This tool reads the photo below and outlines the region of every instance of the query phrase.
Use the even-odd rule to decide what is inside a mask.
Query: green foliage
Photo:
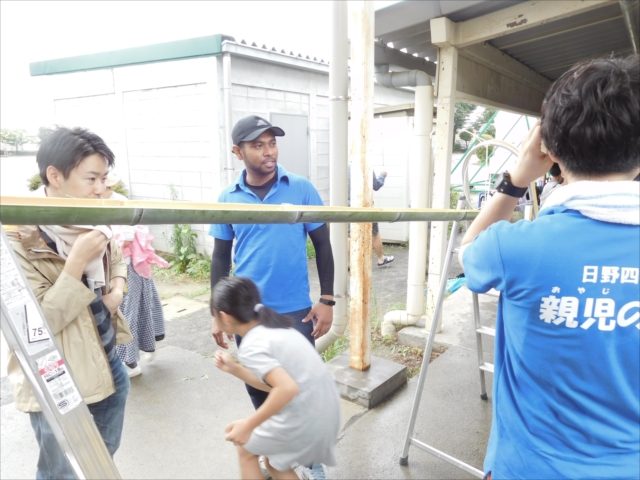
[[[472,104],[462,102],[458,102],[456,105],[456,110],[454,116],[454,138],[457,133],[467,122],[470,116],[477,106]]]
[[[170,248],[169,268],[173,273],[180,274],[186,274],[193,279],[200,281],[208,279],[210,275],[211,264],[209,259],[203,255],[197,252],[196,242],[198,235],[189,224],[174,224],[172,227],[172,233],[168,241]],[[178,193],[174,186],[170,184],[171,198],[175,201],[178,197]]]
[[[314,246],[310,238],[308,237],[307,236],[306,247],[306,251],[307,259],[312,259],[316,258],[316,254]]]
[[[329,361],[339,355],[346,350],[349,346],[349,338],[347,334],[345,334],[328,347],[325,351],[321,353],[321,357],[325,363]]]
[[[119,181],[118,183],[111,187],[111,190],[128,198],[129,194],[129,193],[125,185],[122,181]]]
[[[479,132],[483,127],[495,113],[498,110],[486,108],[480,116],[476,120],[473,124],[472,128],[475,132]],[[484,133],[490,136],[495,139],[496,131],[495,125],[492,123],[489,127]]]
[[[465,142],[465,150],[468,149],[469,145],[469,143],[472,139],[473,138],[470,132],[464,131],[459,133],[459,138]]]
[[[28,188],[30,191],[34,191],[38,189],[42,184],[42,181],[39,173],[37,173],[27,179],[27,184]]]
[[[454,141],[454,146],[453,150],[457,152],[463,151],[463,149],[461,143],[456,141],[455,143]]]
[[[494,146],[487,147],[482,147],[475,150],[475,155],[477,156],[481,163],[485,162],[487,158],[487,150],[490,157],[496,147]],[[481,135],[482,141],[488,140],[492,140],[494,137],[486,133]]]
[[[21,129],[12,130],[6,129],[2,129],[0,132],[0,141],[13,147],[15,152],[18,152],[24,144],[34,142],[35,138],[28,135],[25,130]]]

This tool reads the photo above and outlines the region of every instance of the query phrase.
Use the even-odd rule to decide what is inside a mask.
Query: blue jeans
[[[88,406],[90,412],[105,444],[112,458],[119,447],[123,428],[125,406],[130,387],[130,380],[123,364],[117,355],[110,363],[115,385],[116,392],[103,400]],[[51,429],[42,412],[30,412],[30,418],[40,449],[36,475],[36,480],[71,479],[77,478],[59,445]]]
[[[301,333],[315,346],[315,339],[311,334],[314,328],[313,321],[311,321],[304,323],[302,321],[310,311],[311,307],[301,310],[282,314],[292,318],[295,322],[293,327]],[[255,409],[257,410],[264,402],[268,396],[268,392],[257,389],[245,383],[245,385]],[[242,339],[242,337],[235,335],[236,343],[239,349]]]

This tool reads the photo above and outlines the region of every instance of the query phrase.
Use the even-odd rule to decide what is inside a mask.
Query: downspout
[[[410,194],[412,208],[429,208],[432,194],[433,170],[431,155],[431,133],[433,126],[433,115],[434,93],[431,77],[423,71],[414,70],[399,72],[380,72],[375,75],[376,81],[381,85],[387,87],[415,87],[414,142],[414,150],[417,154],[411,156],[409,162]],[[392,311],[385,314],[381,327],[382,336],[395,333],[397,325],[415,325],[425,313],[424,294],[426,273],[428,222],[410,222],[409,233],[409,267],[407,285],[407,311]]]
[[[233,164],[231,132],[232,127],[231,124],[232,113],[231,94],[231,58],[230,53],[223,53],[222,63],[223,89],[223,97],[225,117],[224,119],[225,131],[226,135],[224,140],[225,144],[227,186],[234,181],[234,171]]]
[[[332,1],[332,26],[331,55],[329,76],[330,164],[330,206],[347,206],[348,150],[348,52],[347,2]],[[334,296],[335,302],[332,326],[328,333],[316,340],[316,350],[321,353],[345,333],[348,323],[348,290],[349,286],[348,267],[348,258],[347,223],[332,223],[330,227],[330,236],[335,265]]]
[[[640,0],[619,0],[620,5],[626,26],[629,33],[634,51],[635,54],[639,54],[640,50]]]

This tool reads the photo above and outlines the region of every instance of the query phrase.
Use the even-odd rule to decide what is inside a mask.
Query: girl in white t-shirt
[[[237,377],[253,387],[269,392],[267,399],[251,416],[233,422],[226,427],[226,439],[237,446],[242,479],[262,478],[258,456],[265,456],[265,465],[274,479],[299,479],[293,469],[294,465],[309,465],[315,462],[335,466],[334,448],[339,430],[339,395],[333,378],[315,349],[304,336],[291,327],[294,321],[262,305],[257,287],[249,278],[231,277],[219,281],[211,294],[211,311],[224,333],[243,336],[238,354],[241,366],[227,352],[218,351],[214,361],[218,368]]]

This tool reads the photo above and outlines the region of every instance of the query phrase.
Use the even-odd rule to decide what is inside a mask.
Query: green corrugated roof
[[[227,40],[233,40],[233,37],[219,34],[208,36],[188,39],[98,53],[29,63],[31,77],[35,76],[101,69],[123,66],[206,56],[215,56],[221,53],[222,41]]]

